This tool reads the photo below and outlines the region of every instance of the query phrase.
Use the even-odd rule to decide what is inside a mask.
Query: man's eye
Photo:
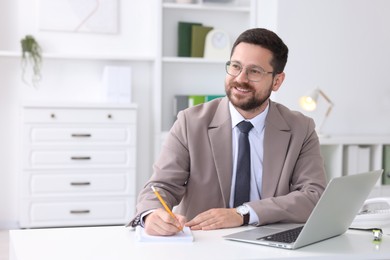
[[[233,64],[231,65],[233,69],[238,70],[242,69],[241,68],[241,66],[237,64]]]
[[[249,73],[257,75],[261,75],[262,73],[263,72],[257,69],[251,69],[250,68]]]

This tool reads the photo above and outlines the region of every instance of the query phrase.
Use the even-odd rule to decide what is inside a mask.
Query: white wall
[[[390,129],[389,113],[390,109],[390,83],[388,79],[390,64],[390,31],[387,27],[390,23],[390,1],[382,0],[278,0],[273,6],[277,14],[276,24],[265,24],[276,27],[278,33],[289,47],[290,51],[289,59],[286,69],[286,79],[283,86],[275,96],[276,100],[281,102],[293,109],[299,110],[298,100],[301,95],[305,94],[316,87],[320,87],[335,103],[334,109],[324,126],[323,130],[324,134],[339,135],[389,135]],[[319,122],[321,118],[317,113],[305,113],[312,116]]]
[[[390,124],[387,119],[390,111],[390,90],[387,78],[390,62],[390,34],[388,28],[390,18],[387,14],[390,9],[390,0],[259,0],[259,26],[265,26],[276,31],[285,41],[291,50],[286,72],[287,76],[283,86],[273,98],[298,111],[298,97],[316,87],[321,87],[335,103],[335,108],[324,128],[324,132],[331,134],[389,134]],[[18,108],[23,99],[46,100],[73,100],[94,101],[95,86],[88,84],[81,84],[96,77],[104,63],[100,61],[92,62],[87,60],[63,61],[53,59],[44,62],[45,80],[38,92],[21,83],[19,62],[17,58],[4,58],[0,60],[0,228],[14,226],[17,220],[17,170],[20,164],[20,157],[17,152]],[[19,39],[27,33],[34,34],[48,52],[95,52],[109,53],[126,51],[135,55],[154,55],[156,40],[155,1],[121,0],[121,34],[117,36],[103,37],[96,35],[38,32],[36,20],[38,0],[20,0],[16,1],[0,1],[0,50],[10,50],[19,51]],[[136,78],[134,84],[134,100],[139,106],[139,124],[138,131],[140,135],[138,151],[138,187],[142,186],[151,171],[153,148],[152,107],[152,100],[153,66],[152,62],[128,63],[135,68]],[[54,84],[56,77],[61,78],[61,84]],[[90,76],[80,78],[80,71]],[[79,95],[72,95],[77,90]]]
[[[0,51],[20,51],[20,39],[27,34],[32,34],[40,43],[45,53],[58,54],[69,53],[79,55],[122,55],[140,57],[151,57],[147,61],[114,61],[79,59],[44,59],[42,72],[43,78],[37,90],[22,83],[19,57],[0,57],[0,181],[0,228],[5,227],[11,228],[17,226],[17,194],[18,170],[21,165],[21,157],[18,152],[19,110],[21,103],[27,100],[59,102],[66,101],[94,102],[99,101],[101,90],[100,80],[105,65],[127,65],[132,67],[133,102],[138,104],[138,129],[137,166],[138,174],[137,187],[143,185],[151,173],[152,156],[154,147],[152,121],[153,73],[156,38],[156,1],[120,0],[120,33],[115,35],[108,35],[84,33],[48,32],[39,31],[37,25],[37,19],[39,0],[19,0],[15,1],[0,1]]]

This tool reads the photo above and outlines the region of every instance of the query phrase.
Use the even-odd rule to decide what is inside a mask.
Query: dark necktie
[[[241,121],[237,126],[240,130],[238,144],[237,168],[236,171],[235,194],[234,195],[234,207],[240,206],[244,203],[249,201],[250,197],[250,179],[251,175],[250,168],[250,145],[248,137],[248,132],[252,129],[253,125],[249,122],[245,121]]]

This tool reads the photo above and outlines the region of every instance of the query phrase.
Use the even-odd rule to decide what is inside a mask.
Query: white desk
[[[14,230],[10,231],[10,260],[80,260],[90,260],[153,259],[257,259],[263,258],[272,259],[294,258],[321,259],[390,259],[390,236],[384,236],[379,246],[373,243],[373,236],[371,232],[367,232],[350,230],[343,235],[295,250],[288,250],[225,240],[221,236],[253,227],[244,227],[211,231],[193,231],[195,241],[191,243],[143,243],[135,241],[135,232],[122,226],[110,226],[105,227],[60,228],[46,229]]]

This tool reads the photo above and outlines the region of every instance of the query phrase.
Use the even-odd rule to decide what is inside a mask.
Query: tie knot
[[[243,134],[248,134],[249,132],[253,127],[252,123],[248,121],[242,121],[236,126],[239,128],[240,132],[245,133]]]

